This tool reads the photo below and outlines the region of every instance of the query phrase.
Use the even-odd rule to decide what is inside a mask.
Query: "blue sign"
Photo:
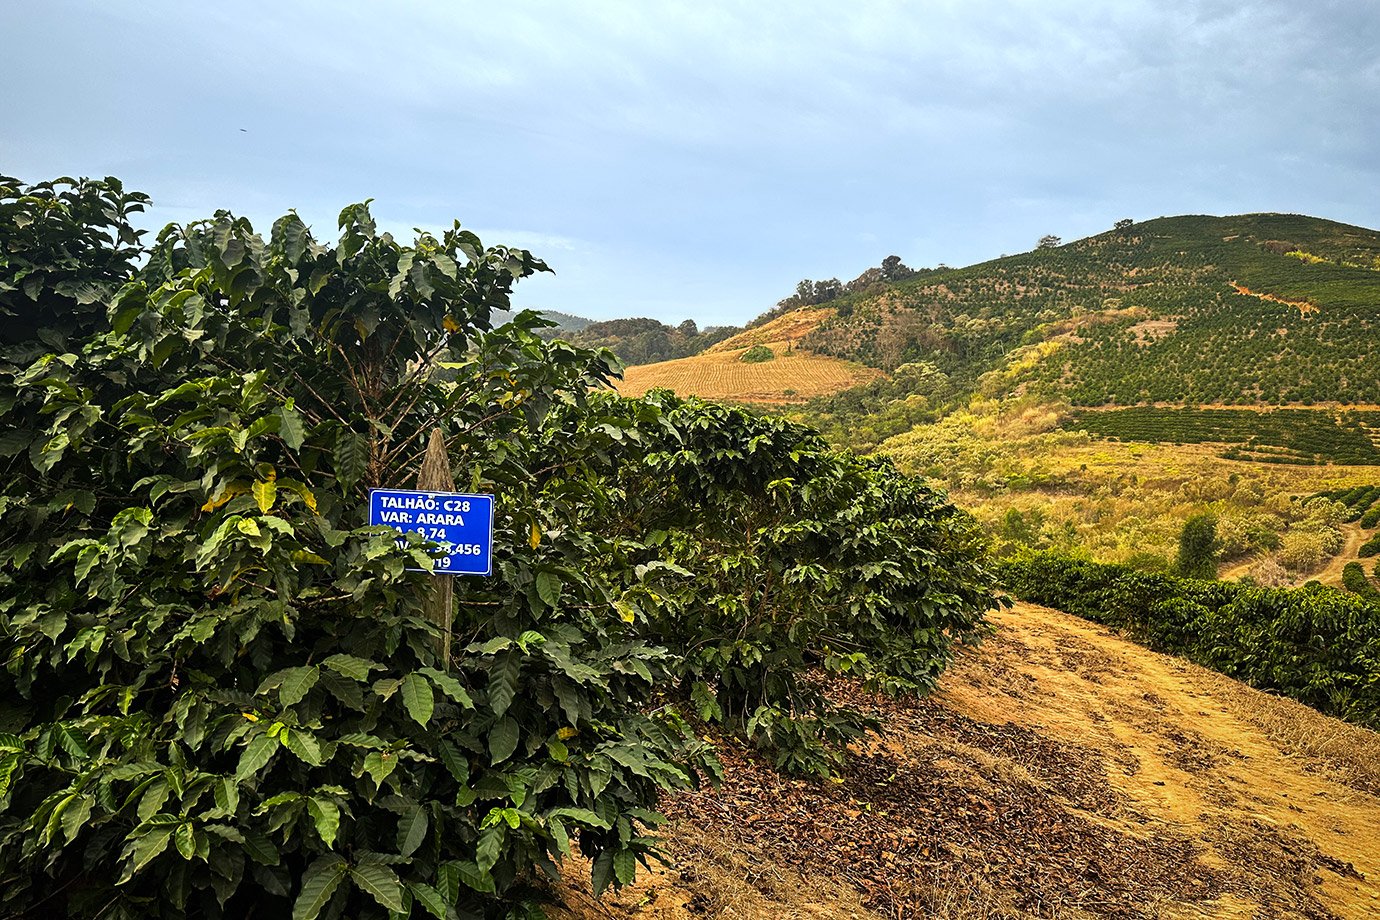
[[[427,540],[445,545],[448,555],[436,559],[431,571],[435,574],[492,575],[493,495],[387,489],[375,489],[370,492],[369,525],[392,526],[405,533],[416,533]]]

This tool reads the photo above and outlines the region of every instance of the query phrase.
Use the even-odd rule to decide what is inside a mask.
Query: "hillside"
[[[1147,402],[1257,404],[1321,402],[1380,403],[1380,371],[1368,354],[1380,325],[1380,232],[1294,215],[1262,214],[1231,217],[1184,216],[1146,221],[1055,248],[1044,248],[963,268],[927,273],[872,294],[836,300],[837,315],[804,338],[804,347],[889,370],[905,362],[924,361],[971,387],[987,372],[1011,369],[994,387],[1004,391],[1023,390],[1081,405],[1132,405]]]
[[[994,616],[1000,632],[945,675],[938,696],[921,703],[882,703],[886,729],[861,746],[840,784],[785,780],[734,749],[724,756],[728,774],[724,789],[686,795],[670,803],[674,864],[599,906],[578,886],[567,890],[562,920],[715,916],[747,918],[1230,917],[1358,918],[1380,914],[1380,736],[1250,688],[1180,660],[1152,653],[1084,620],[1028,604]]]
[[[718,342],[701,353],[689,357],[628,367],[618,390],[625,395],[636,396],[658,386],[686,395],[765,405],[796,404],[861,385],[882,376],[880,371],[855,362],[812,353],[798,347],[799,341],[835,314],[831,309],[806,309],[792,312]],[[753,347],[771,352],[757,352],[767,360],[744,360],[744,355]]]

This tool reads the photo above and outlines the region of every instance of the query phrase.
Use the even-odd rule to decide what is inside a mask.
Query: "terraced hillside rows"
[[[1375,444],[1372,433],[1380,424],[1380,412],[1343,411],[1335,412],[1304,409],[1280,409],[1272,410],[1135,407],[1122,409],[1076,413],[1065,427],[1082,430],[1103,437],[1159,443],[1218,443],[1227,446],[1226,458],[1273,463],[1318,463],[1329,462],[1362,465],[1380,463],[1380,448]]]
[[[976,386],[981,374],[1015,364],[1020,370],[1006,385],[1087,406],[1193,402],[1272,405],[1315,402],[1380,403],[1380,369],[1371,352],[1380,330],[1380,233],[1308,217],[1269,214],[1222,218],[1197,216],[1155,219],[1053,249],[1042,249],[961,269],[932,272],[874,294],[844,298],[832,304],[838,312],[801,342],[815,352],[853,359],[887,370],[906,362],[927,361],[964,386]]]

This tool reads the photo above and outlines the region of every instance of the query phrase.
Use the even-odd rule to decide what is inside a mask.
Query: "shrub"
[[[890,462],[836,452],[817,434],[801,426],[739,409],[655,391],[640,401],[599,398],[583,423],[593,439],[610,430],[626,433],[594,450],[609,454],[607,504],[592,509],[591,528],[600,524],[623,539],[633,562],[668,566],[684,574],[675,591],[668,582],[646,618],[647,639],[670,647],[679,696],[692,701],[700,717],[733,725],[772,751],[783,768],[823,772],[844,743],[868,725],[858,714],[835,710],[807,676],[816,669],[861,678],[869,687],[895,693],[928,691],[959,645],[983,635],[983,613],[996,605],[977,525],[933,487],[898,472]]]
[[[1189,517],[1181,532],[1175,566],[1176,574],[1197,578],[1214,578],[1216,573],[1218,549],[1216,530],[1217,520],[1215,515],[1205,512]]]
[[[1348,563],[1343,567],[1342,578],[1342,584],[1349,591],[1370,600],[1380,600],[1380,592],[1368,579],[1363,568],[1359,562],[1354,561]]]
[[[773,360],[776,356],[774,351],[770,347],[763,345],[754,345],[746,350],[739,358],[740,361],[747,363],[761,363]]]
[[[4,718],[0,742],[0,868],[11,913],[62,917],[381,916],[399,912],[499,914],[576,839],[594,862],[596,887],[627,880],[648,850],[659,790],[686,784],[706,761],[675,713],[648,714],[668,657],[611,610],[628,593],[651,592],[666,573],[625,564],[610,537],[577,527],[571,507],[596,502],[578,468],[550,470],[534,444],[554,411],[575,411],[609,372],[608,358],[539,339],[533,313],[495,331],[488,320],[518,279],[544,267],[525,251],[486,247],[460,227],[406,246],[377,231],[365,205],[345,208],[336,246],[319,245],[295,214],[279,219],[267,241],[231,215],[162,231],[137,273],[138,235],[128,222],[143,200],[108,181],[21,187],[7,180],[0,192],[0,305],[13,319],[0,326],[0,402],[4,415],[1,509],[7,534],[0,585]],[[456,648],[441,648],[439,627],[421,615],[428,547],[364,525],[368,487],[408,484],[427,434],[439,425],[469,489],[497,492],[495,578],[457,580]]]

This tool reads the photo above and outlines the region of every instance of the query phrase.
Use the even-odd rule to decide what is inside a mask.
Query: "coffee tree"
[[[522,249],[488,248],[460,226],[404,244],[376,228],[366,203],[342,210],[337,243],[321,244],[294,213],[277,220],[266,239],[230,213],[164,230],[146,247],[131,221],[147,200],[112,181],[0,182],[0,659],[0,872],[10,917],[113,918],[527,916],[575,843],[591,863],[595,890],[629,882],[653,849],[659,795],[715,775],[716,763],[686,717],[745,733],[790,769],[824,772],[869,719],[831,704],[820,678],[841,673],[888,692],[925,691],[995,603],[972,521],[937,492],[885,464],[836,453],[802,427],[664,393],[629,401],[602,390],[617,363],[611,355],[544,340],[532,312],[494,329],[516,281],[546,267]],[[495,494],[494,576],[456,580],[452,623],[422,613],[433,546],[365,523],[369,487],[412,485],[426,444],[438,430],[462,489]]]
[[[0,408],[4,414],[0,620],[5,652],[0,740],[0,870],[10,915],[98,917],[475,915],[501,913],[578,838],[601,886],[632,879],[659,790],[687,783],[702,755],[673,714],[643,714],[668,657],[616,613],[619,598],[662,577],[618,562],[598,530],[570,527],[561,508],[588,502],[579,474],[537,477],[529,446],[554,408],[575,409],[610,372],[608,357],[539,339],[533,314],[493,331],[489,311],[506,305],[513,282],[545,267],[523,250],[487,248],[460,227],[405,245],[376,229],[366,204],[343,210],[338,243],[324,246],[290,213],[264,239],[231,214],[163,231],[146,251],[129,220],[144,202],[112,180],[25,185],[5,179],[0,190]],[[418,613],[428,548],[364,526],[367,487],[408,484],[430,430],[440,427],[464,487],[498,493],[496,578],[459,582],[455,648],[438,651],[438,629]]]

